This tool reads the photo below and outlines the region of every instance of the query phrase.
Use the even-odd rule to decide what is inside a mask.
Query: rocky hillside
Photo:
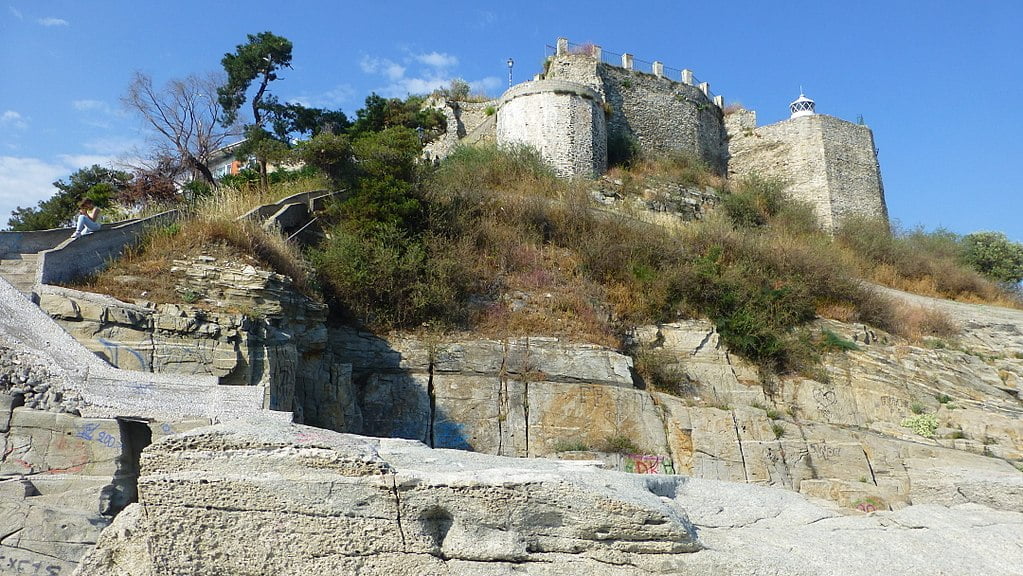
[[[913,339],[848,317],[802,322],[799,333],[820,352],[819,362],[787,371],[771,370],[726,345],[730,324],[687,315],[631,326],[621,347],[601,345],[558,331],[444,331],[429,328],[369,332],[338,321],[325,304],[296,291],[289,278],[254,264],[211,254],[176,260],[162,274],[184,302],[126,301],[69,288],[38,286],[39,310],[8,286],[0,286],[0,432],[0,505],[5,507],[0,553],[12,574],[296,574],[310,572],[369,574],[647,574],[874,574],[882,557],[891,573],[1015,574],[1023,563],[1023,311],[925,298],[884,288],[854,288],[905,313],[938,316],[948,325],[942,334]],[[629,212],[650,232],[701,216],[719,200],[708,188],[671,186],[629,193],[630,183],[607,178],[591,190],[602,206],[589,225],[616,224],[612,211]],[[549,326],[568,325],[603,305],[567,306],[556,293],[575,257],[548,246],[519,275],[485,310],[540,311]],[[758,305],[785,305],[788,286],[769,284],[748,294],[772,296]],[[796,331],[775,334],[757,325],[760,339],[791,342]],[[629,273],[641,286],[652,272],[635,266]],[[781,252],[781,259],[807,256],[797,249]],[[717,230],[715,239],[735,238],[735,230]],[[619,311],[629,312],[628,298],[618,293]]]
[[[195,430],[154,443],[143,455],[139,503],[122,512],[83,561],[77,574],[129,576],[159,574],[407,574],[444,576],[457,574],[728,575],[873,575],[879,567],[891,574],[1017,574],[1023,558],[1023,515],[975,504],[911,506],[898,511],[851,515],[826,504],[812,502],[790,492],[696,478],[607,472],[586,463],[493,457],[461,451],[431,450],[416,442],[345,435],[302,426],[275,424],[260,421],[241,421]]]

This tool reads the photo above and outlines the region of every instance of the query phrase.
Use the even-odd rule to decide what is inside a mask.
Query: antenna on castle
[[[508,83],[509,89],[512,85],[512,72],[514,64],[514,60],[509,57],[507,61],[508,71]]]

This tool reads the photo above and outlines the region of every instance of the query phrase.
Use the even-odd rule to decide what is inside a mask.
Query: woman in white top
[[[100,211],[88,197],[81,201],[74,231],[71,238],[74,239],[84,235],[90,234],[100,229],[99,219]]]

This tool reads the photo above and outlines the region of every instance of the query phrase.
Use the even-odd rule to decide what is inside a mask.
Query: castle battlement
[[[636,70],[637,60],[629,53],[619,55],[620,65],[606,61],[616,59],[597,45],[574,45],[559,37],[554,54],[546,59],[544,72],[531,81],[510,87],[499,100],[484,103],[491,116],[472,113],[457,102],[438,103],[448,117],[448,134],[426,151],[433,157],[443,157],[458,144],[495,140],[498,145],[526,145],[535,148],[561,177],[591,177],[602,174],[621,149],[637,148],[642,151],[673,151],[691,154],[719,173],[738,178],[755,174],[783,179],[790,197],[812,204],[822,227],[831,231],[849,214],[888,218],[872,132],[867,127],[815,112],[815,102],[802,95],[792,105],[792,119],[757,128],[754,111],[740,110],[725,115],[722,96],[711,93],[709,83],[698,81],[691,70],[668,69],[659,61],[650,62],[650,73]]]

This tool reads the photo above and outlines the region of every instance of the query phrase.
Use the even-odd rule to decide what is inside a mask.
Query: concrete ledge
[[[80,390],[87,404],[81,411],[83,416],[93,418],[130,418],[172,420],[185,417],[208,418],[215,422],[225,421],[247,415],[269,413],[262,409],[264,390],[262,386],[233,386],[207,385],[178,376],[176,382],[154,381],[153,374],[145,373],[126,374],[122,370],[120,374],[90,374],[87,384]],[[277,414],[281,418],[290,422],[291,412]]]
[[[111,261],[119,256],[127,246],[137,243],[146,228],[156,225],[166,224],[177,217],[177,210],[172,210],[145,219],[129,221],[105,226],[96,232],[75,240],[66,240],[55,248],[43,250],[40,255],[39,268],[36,285],[57,284],[73,281],[103,268]],[[61,234],[71,235],[67,230],[59,230]]]
[[[316,190],[292,195],[273,203],[263,205],[255,208],[238,218],[238,220],[265,220],[271,217],[285,207],[294,204],[298,204],[306,206],[309,212],[322,209],[327,198],[334,196],[342,192],[342,191],[333,192],[325,190]]]

